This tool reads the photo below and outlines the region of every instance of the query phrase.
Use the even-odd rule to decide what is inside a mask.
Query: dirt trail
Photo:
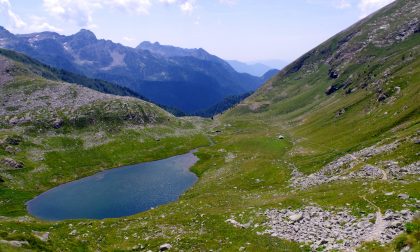
[[[380,208],[370,201],[364,196],[361,197],[370,204],[377,208],[375,224],[374,225],[371,232],[367,234],[367,235],[364,241],[372,241],[379,240],[381,235],[381,233],[383,233],[386,227],[386,222],[383,217],[381,212]]]

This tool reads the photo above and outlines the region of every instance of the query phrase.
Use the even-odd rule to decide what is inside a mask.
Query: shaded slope
[[[90,31],[83,29],[77,33],[70,36],[65,36],[52,32],[46,32],[14,35],[0,26],[0,47],[7,48],[24,53],[44,63],[57,68],[94,78],[108,81],[130,89],[145,96],[153,102],[183,110],[188,113],[204,109],[222,100],[227,96],[240,94],[254,90],[263,84],[263,80],[257,77],[236,72],[227,62],[201,49],[187,49],[148,43],[143,43],[136,48],[132,48],[107,40],[100,40]],[[201,88],[206,88],[207,93],[200,92]],[[193,97],[201,98],[193,101]]]
[[[95,79],[91,79],[84,76],[73,73],[63,70],[59,70],[46,65],[23,54],[18,53],[13,51],[0,48],[0,54],[8,58],[20,63],[25,64],[27,68],[32,72],[45,78],[50,80],[61,81],[78,84],[97,91],[105,93],[123,96],[131,96],[139,98],[144,98],[127,88],[121,87],[109,82],[101,80]]]

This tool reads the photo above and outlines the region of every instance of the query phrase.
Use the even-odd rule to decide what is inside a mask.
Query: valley
[[[93,32],[83,29],[69,37],[52,32],[45,32],[30,34],[13,34],[4,28],[0,26],[0,47],[21,52],[43,63],[59,69],[114,83],[129,90],[133,93],[155,103],[178,111],[185,114],[193,114],[209,108],[222,101],[227,97],[252,92],[277,73],[277,70],[270,69],[260,76],[255,76],[245,73],[238,73],[224,60],[207,52],[203,49],[185,49],[146,41],[141,43],[135,48],[128,47],[108,40],[98,39]]]
[[[0,57],[0,251],[304,251],[420,251],[420,125],[420,2],[413,0],[395,1],[336,35],[297,59],[243,100],[231,99],[233,107],[211,119],[198,117],[176,117],[161,108],[109,83],[96,83],[96,90],[55,77],[46,78],[45,69],[28,60],[22,61],[3,52]],[[199,178],[197,182],[175,201],[136,214],[118,218],[45,221],[28,214],[24,203],[54,187],[90,176],[107,169],[164,159],[188,153],[192,149],[198,161],[189,169]],[[206,53],[163,47],[159,44],[146,43],[142,46],[161,54]],[[102,93],[104,84],[113,92]],[[93,79],[85,78],[82,83],[91,83]]]

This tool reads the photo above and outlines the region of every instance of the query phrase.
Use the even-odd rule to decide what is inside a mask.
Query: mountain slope
[[[420,2],[411,0],[396,1],[338,34],[307,53],[288,66],[256,92],[236,107],[221,116],[223,124],[231,126],[225,130],[224,140],[235,148],[236,162],[236,172],[246,177],[259,178],[259,186],[273,189],[261,193],[269,209],[266,213],[266,232],[275,237],[311,244],[311,249],[341,250],[354,249],[362,245],[365,251],[376,251],[380,244],[387,244],[382,251],[392,251],[410,247],[419,248],[419,241],[413,233],[403,235],[393,244],[392,239],[403,233],[407,222],[419,223],[418,211],[420,163],[418,158],[420,131]],[[322,231],[327,226],[311,228],[326,222],[318,222],[304,215],[329,215],[335,217],[343,209],[352,213],[356,220],[371,219],[372,224],[366,224],[364,231],[352,230],[353,235],[346,236],[328,219],[328,228],[336,231],[340,239]],[[262,142],[256,147],[240,147],[242,142]],[[390,215],[400,222],[399,227],[393,227]],[[288,221],[288,216],[299,219],[293,225]],[[274,154],[277,147],[277,153],[283,150],[285,154]],[[255,167],[259,167],[263,170],[252,169],[250,163]],[[281,142],[288,147],[280,148]],[[341,245],[337,240],[346,240]],[[286,209],[290,205],[294,211]],[[296,234],[290,230],[300,230]],[[254,157],[246,161],[247,156]],[[257,218],[254,213],[251,218]]]
[[[24,170],[8,170],[0,173],[5,182],[0,182],[0,236],[0,249],[20,250],[57,251],[161,250],[170,247],[175,251],[348,251],[418,251],[420,247],[419,188],[419,116],[420,60],[418,22],[420,4],[414,0],[399,0],[332,38],[294,62],[238,106],[213,120],[213,124],[192,118],[168,122],[166,126],[124,128],[120,133],[113,132],[117,127],[105,132],[58,132],[23,134],[19,127],[3,128],[0,132],[3,143],[0,155],[26,162]],[[206,137],[197,137],[193,132],[204,132],[211,141],[211,146],[199,148],[196,155],[201,159],[192,169],[200,178],[196,184],[175,202],[129,217],[113,219],[46,222],[25,216],[24,201],[51,187],[99,169],[144,160],[156,159],[207,144]],[[6,153],[7,146],[20,142],[11,132],[26,139],[17,146],[22,152],[15,154]],[[113,136],[106,143],[101,136]],[[22,248],[12,248],[12,244],[21,244]]]
[[[0,27],[0,47],[22,52],[48,65],[94,78],[106,80],[128,88],[147,97],[156,103],[179,109],[185,112],[192,112],[206,108],[222,100],[226,96],[240,94],[254,90],[260,86],[264,80],[247,74],[238,73],[227,63],[221,59],[208,53],[202,49],[185,49],[144,42],[136,48],[126,47],[108,40],[98,40],[94,34],[86,29],[70,36],[65,36],[51,32],[47,32],[19,35],[15,35]],[[202,92],[198,92],[202,89],[206,90],[206,96]],[[194,96],[202,99],[191,100]]]
[[[270,67],[260,63],[250,64],[249,64],[234,60],[228,60],[227,62],[238,72],[243,73],[247,73],[256,76],[261,76],[271,69]]]
[[[79,85],[66,83],[56,78],[57,71],[30,59],[23,55],[8,51],[2,51],[0,59],[0,121],[0,215],[12,217],[26,214],[25,203],[34,196],[57,185],[90,175],[107,168],[163,158],[183,153],[199,146],[207,144],[207,140],[188,119],[179,119],[153,104],[133,97],[105,94]],[[11,233],[3,232],[0,236],[0,251],[4,249],[4,238]],[[4,217],[0,221],[1,230],[5,230],[4,224]],[[85,77],[70,75],[85,82]],[[41,76],[46,75],[49,79]]]
[[[52,127],[59,128],[67,124],[76,126],[94,124],[98,123],[103,120],[118,121],[123,121],[127,120],[134,123],[155,123],[164,121],[171,116],[166,112],[151,104],[135,98],[110,95],[102,93],[77,85],[60,82],[59,76],[69,77],[76,81],[81,80],[87,85],[125,95],[134,95],[130,91],[102,81],[89,80],[87,78],[58,71],[47,67],[22,55],[9,51],[1,50],[0,55],[2,79],[0,83],[2,105],[0,112],[3,126],[32,124],[38,127]],[[106,108],[110,103],[114,105],[114,109]]]
[[[111,83],[102,80],[94,79],[90,79],[84,76],[76,74],[63,70],[59,70],[48,66],[28,57],[25,55],[8,50],[4,49],[0,49],[0,54],[8,58],[18,62],[26,65],[30,71],[47,79],[56,81],[60,80],[69,83],[76,83],[94,90],[105,93],[123,96],[130,96],[139,98],[143,99],[143,97],[127,88],[121,87]]]

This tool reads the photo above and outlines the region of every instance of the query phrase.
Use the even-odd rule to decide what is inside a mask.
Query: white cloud
[[[195,0],[187,0],[183,2],[180,6],[181,11],[188,14],[191,14],[195,8]]]
[[[20,29],[26,26],[27,24],[23,21],[21,17],[14,12],[10,3],[9,0],[0,0],[0,13],[5,13],[8,17],[14,29]]]
[[[10,0],[0,0],[0,10],[6,10],[11,7],[11,5],[9,1]]]
[[[50,15],[74,22],[78,25],[82,27],[90,27],[94,26],[93,21],[93,16],[94,12],[100,9],[105,8],[112,8],[121,10],[127,12],[137,14],[148,14],[150,8],[152,4],[150,0],[43,0],[43,4],[46,10]]]
[[[42,0],[45,11],[52,16],[67,22],[71,22],[80,27],[91,28],[97,27],[94,23],[94,13],[102,9],[115,9],[132,14],[147,15],[154,3],[158,3],[166,5],[175,5],[179,8],[181,12],[188,14],[192,14],[197,7],[197,0]],[[59,32],[63,30],[51,24],[48,19],[34,16],[28,17],[24,20],[16,13],[12,10],[12,6],[9,0],[0,0],[0,14],[7,16],[10,22],[10,26],[11,30],[30,31],[42,31],[46,30]],[[240,0],[214,0],[221,4],[228,5],[234,5]],[[195,25],[200,23],[199,17],[194,20]],[[335,0],[338,1],[347,1],[345,0]]]
[[[98,1],[101,2],[105,2],[104,6],[109,6],[118,8],[124,10],[128,12],[133,12],[139,14],[149,14],[149,10],[152,4],[150,0],[107,0],[105,1]]]
[[[31,16],[30,19],[30,25],[28,25],[27,30],[32,32],[51,31],[58,32],[62,32],[63,30],[49,23],[48,22],[45,18],[37,16]]]
[[[173,4],[177,2],[177,0],[159,0],[160,3],[169,4]]]
[[[358,6],[359,9],[361,13],[361,17],[364,17],[386,5],[394,1],[395,0],[360,0]]]
[[[232,5],[238,4],[236,3],[240,0],[220,0],[219,1],[221,4]]]
[[[43,4],[45,9],[50,15],[70,21],[76,23],[78,26],[85,27],[90,25],[94,22],[92,17],[94,10],[95,10],[101,7],[100,1],[94,0],[85,0],[87,1],[79,0],[43,0]]]
[[[25,27],[27,24],[21,19],[19,15],[15,14],[10,8],[7,12],[9,17],[12,21],[15,28],[19,29]]]
[[[346,9],[351,7],[352,6],[350,2],[347,0],[337,0],[333,2],[334,7],[335,7],[339,9]]]

